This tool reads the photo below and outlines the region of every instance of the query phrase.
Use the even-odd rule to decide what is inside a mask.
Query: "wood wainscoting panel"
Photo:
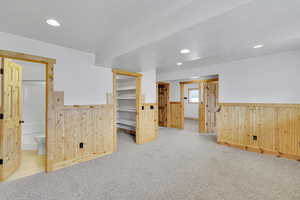
[[[290,108],[279,108],[278,111],[278,131],[279,151],[282,153],[290,154],[295,155],[300,155],[300,107],[294,108],[288,107]]]
[[[49,136],[51,149],[54,149],[49,154],[51,161],[51,169],[54,170],[94,158],[100,156],[112,153],[114,148],[113,122],[114,124],[113,115],[113,105],[105,104],[106,105],[84,106],[60,106],[56,107],[54,121],[55,122],[54,135]]]
[[[140,130],[141,140],[140,144],[143,144],[151,141],[156,139],[157,137],[158,122],[157,124],[158,116],[158,107],[156,103],[143,103],[141,107],[140,114]]]
[[[300,105],[274,104],[264,104],[230,103],[221,103],[221,110],[218,114],[218,142],[224,144],[262,153],[266,153],[289,158],[299,160],[300,158]]]
[[[173,128],[181,128],[182,111],[182,106],[181,102],[170,102],[170,127]]]

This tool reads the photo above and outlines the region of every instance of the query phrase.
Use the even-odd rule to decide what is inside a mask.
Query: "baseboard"
[[[191,120],[200,120],[198,118],[188,117],[184,117],[184,119]]]
[[[280,158],[280,157],[289,159],[299,161],[300,163],[300,156],[296,155],[289,154],[285,153],[272,151],[257,147],[247,146],[240,145],[236,144],[229,143],[224,141],[218,141],[217,143],[221,145],[223,145],[231,147],[237,148],[251,152],[254,152],[268,155],[272,155]]]
[[[64,161],[54,164],[49,168],[48,168],[46,172],[57,171],[55,170],[63,169],[63,168],[71,166],[76,164],[81,163],[98,158],[114,153],[112,152],[102,152],[104,153],[99,153],[87,155],[85,157],[73,159]]]

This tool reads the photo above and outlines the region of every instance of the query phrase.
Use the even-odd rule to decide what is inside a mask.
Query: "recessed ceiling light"
[[[60,25],[60,23],[54,19],[49,19],[45,22],[47,22],[47,24],[51,25],[49,26],[59,27]]]
[[[260,45],[256,45],[253,47],[254,49],[261,48],[265,45],[261,44],[258,44]]]
[[[177,66],[180,66],[184,63],[181,62],[176,63]]]
[[[188,49],[183,49],[179,52],[182,54],[186,54],[190,53],[190,50]]]
[[[197,76],[192,76],[191,79],[196,79],[200,77]]]

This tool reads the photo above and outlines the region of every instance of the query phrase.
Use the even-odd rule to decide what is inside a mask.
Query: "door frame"
[[[123,71],[125,70],[116,69],[112,69],[113,77],[113,93],[112,95],[114,111],[113,117],[115,122],[114,125],[114,151],[117,151],[117,118],[116,120],[117,112],[117,75],[123,75],[128,76],[135,77],[136,95],[136,125],[135,138],[135,142],[138,144],[142,144],[142,137],[140,129],[140,125],[141,105],[142,101],[141,94],[141,80],[142,74],[138,73]]]
[[[193,84],[198,83],[198,85],[200,96],[198,112],[199,119],[198,122],[198,132],[201,133],[205,133],[207,132],[206,119],[206,110],[204,92],[204,85],[207,83],[212,82],[219,81],[219,78],[211,78],[213,79],[199,80],[182,81],[178,84],[180,84],[180,96],[181,108],[181,112],[180,129],[184,129],[184,89],[186,84]]]
[[[26,61],[36,63],[44,64],[46,69],[45,71],[46,83],[45,90],[46,88],[45,99],[45,154],[45,172],[48,172],[53,171],[52,166],[52,159],[51,152],[54,152],[54,149],[52,149],[51,142],[51,136],[54,135],[54,117],[54,90],[53,86],[54,78],[54,66],[56,63],[56,59],[49,58],[38,56],[22,53],[12,51],[4,50],[0,50],[0,58],[4,58],[11,59]],[[1,70],[2,68],[2,62],[1,64]],[[4,112],[1,109],[0,112]],[[3,87],[3,82],[2,85]]]
[[[160,82],[159,80],[156,84],[156,92],[157,96],[156,94],[158,109],[158,115],[159,113],[159,92],[158,87],[159,85],[163,85],[167,87],[168,88],[167,93],[167,126],[165,126],[169,128],[170,126],[170,113],[171,115],[170,108],[170,83],[164,82]],[[158,117],[158,127],[159,125],[159,115]]]

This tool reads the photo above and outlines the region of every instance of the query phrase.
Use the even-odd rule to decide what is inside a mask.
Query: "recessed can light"
[[[264,45],[262,44],[257,45],[253,46],[254,49],[262,48]]]
[[[176,63],[177,66],[180,66],[184,63],[181,62]]]
[[[183,49],[179,52],[182,54],[186,54],[190,53],[190,50],[188,49]]]
[[[46,21],[48,25],[56,27],[59,27],[60,25],[60,24],[57,20],[53,19],[49,19]]]

